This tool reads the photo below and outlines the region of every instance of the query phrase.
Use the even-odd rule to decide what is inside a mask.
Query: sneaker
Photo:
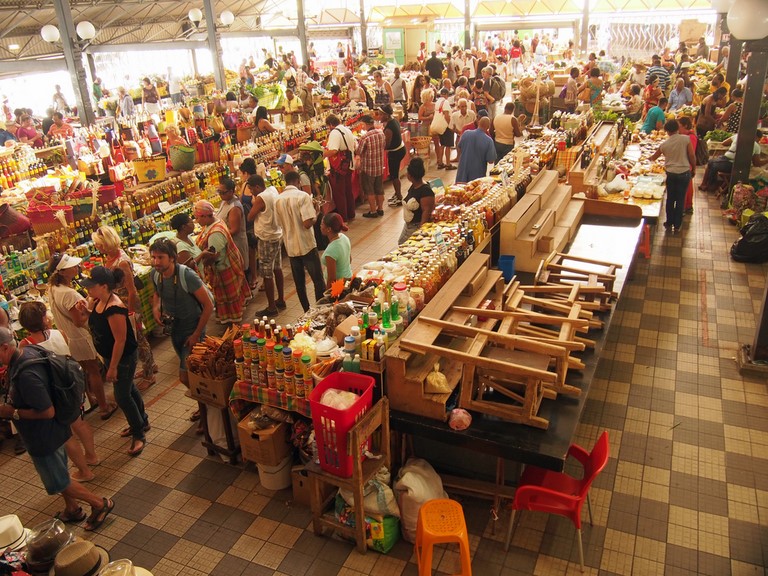
[[[384,211],[383,209],[381,210],[377,210],[377,215],[380,216],[384,216]]]
[[[403,203],[402,199],[395,198],[391,198],[388,202],[389,207],[397,207],[402,206]]]
[[[374,211],[375,212],[367,212],[362,214],[363,218],[376,218],[380,215],[378,213]]]
[[[265,316],[269,317],[273,317],[278,316],[279,312],[276,306],[274,309],[265,308],[265,309],[255,312],[255,317],[260,317],[258,318]]]
[[[280,310],[285,310],[287,307],[287,305],[285,301],[283,300],[277,300],[276,303],[276,307]]]

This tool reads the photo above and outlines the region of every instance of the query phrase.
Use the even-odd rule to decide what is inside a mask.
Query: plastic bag
[[[391,475],[389,471],[386,467],[381,467],[374,478],[373,478],[365,485],[363,490],[364,496],[364,510],[367,515],[385,515],[400,517],[400,511],[396,501],[394,493],[389,485],[391,481]],[[339,492],[348,505],[354,506],[354,495],[352,491],[340,487]]]
[[[320,400],[320,404],[339,410],[346,410],[353,406],[360,397],[352,392],[330,388],[324,392]]]
[[[443,488],[441,478],[428,462],[422,459],[413,458],[408,460],[406,464],[400,471],[394,487],[397,497],[401,515],[401,526],[404,539],[411,543],[415,542],[417,524],[419,511],[422,504],[433,499],[439,499],[448,497]]]
[[[449,425],[453,430],[457,430],[459,431],[467,429],[471,424],[472,418],[470,413],[463,409],[459,408],[452,410],[449,419]]]

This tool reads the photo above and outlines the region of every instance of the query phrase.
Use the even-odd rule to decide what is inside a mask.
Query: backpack
[[[501,101],[504,97],[506,93],[506,88],[505,84],[500,77],[496,76],[492,76],[490,85],[489,94],[493,97],[495,101]]]
[[[14,373],[14,378],[18,377],[26,367],[41,364],[46,364],[50,377],[49,391],[55,412],[55,420],[61,424],[68,426],[75,422],[80,416],[83,408],[85,391],[85,374],[81,366],[75,359],[68,355],[59,355],[38,345],[30,345],[40,353],[41,357],[26,360],[19,364]]]
[[[179,284],[184,291],[194,297],[194,294],[189,291],[186,276],[186,271],[189,270],[193,272],[190,268],[182,264],[178,264],[176,272],[179,278]],[[161,280],[160,272],[153,268],[151,272],[151,276],[156,292],[159,288]],[[211,302],[215,304],[215,298],[209,287],[203,281],[203,286],[211,301]],[[202,307],[195,297],[195,300],[202,309]]]

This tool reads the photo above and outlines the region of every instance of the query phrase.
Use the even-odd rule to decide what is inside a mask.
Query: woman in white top
[[[55,254],[48,268],[50,288],[49,299],[54,320],[59,329],[66,334],[71,355],[83,367],[86,377],[86,389],[92,404],[98,404],[102,420],[108,420],[117,409],[117,404],[108,402],[105,394],[99,359],[87,327],[87,317],[81,313],[77,303],[86,299],[72,287],[74,279],[78,274],[82,259],[65,254]]]
[[[366,99],[364,89],[358,85],[357,79],[351,78],[348,83],[347,88],[347,101],[353,101],[364,104],[366,103]]]
[[[171,228],[176,231],[176,236],[172,238],[176,245],[177,255],[176,263],[185,265],[198,272],[197,262],[202,251],[196,244],[191,235],[194,231],[195,224],[188,213],[181,213],[173,216],[170,221]]]
[[[18,318],[20,323],[29,334],[19,344],[19,350],[29,345],[35,345],[59,355],[70,355],[70,349],[61,331],[51,329],[51,320],[45,304],[41,301],[30,301],[21,305]],[[65,444],[65,448],[68,456],[79,470],[72,474],[72,478],[80,482],[88,482],[95,477],[94,473],[90,470],[89,465],[97,465],[99,461],[95,449],[93,429],[81,416],[70,426],[73,434]],[[76,437],[83,444],[84,452],[78,444]]]

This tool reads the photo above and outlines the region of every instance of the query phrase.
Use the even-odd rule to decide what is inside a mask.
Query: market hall
[[[637,3],[633,13],[609,3],[530,7],[485,3],[354,6],[188,5],[55,2],[15,13],[3,30],[0,228],[2,285],[0,355],[3,372],[0,538],[3,568],[31,574],[555,574],[752,574],[764,565],[764,333],[768,140],[760,130],[765,117],[768,5],[748,0],[680,6],[676,0]],[[645,9],[669,23],[648,26]]]

